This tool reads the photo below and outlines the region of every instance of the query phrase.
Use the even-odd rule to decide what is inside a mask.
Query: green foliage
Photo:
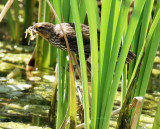
[[[40,36],[39,35],[37,36],[36,47],[35,62],[35,67],[38,68],[42,68],[42,64],[41,66],[42,62],[43,50],[43,45],[44,39]],[[39,3],[39,7],[38,18],[38,22],[44,22],[45,14],[44,15],[45,7],[45,1],[44,0],[40,0]]]
[[[24,16],[23,28],[23,32],[25,32],[28,27],[32,25],[33,21],[34,12],[35,0],[25,0],[25,3]],[[23,33],[22,38],[22,42],[26,42],[26,45],[28,40],[25,39],[25,33]]]
[[[128,16],[132,0],[103,0],[101,10],[101,18],[99,15],[96,0],[50,0],[61,22],[74,22],[77,38],[81,71],[83,95],[84,119],[86,129],[92,128],[93,129],[108,129],[117,89],[122,78],[123,85],[122,90],[122,98],[121,102],[124,112],[122,110],[119,121],[117,128],[126,128],[122,125],[120,125],[124,119],[122,116],[128,116],[128,107],[129,100],[132,100],[136,96],[141,96],[144,98],[146,91],[154,60],[160,39],[160,0],[154,5],[154,0],[135,0],[134,7],[131,15]],[[70,71],[68,74],[67,68],[68,64],[66,59],[67,53],[61,50],[57,50],[45,42],[38,35],[36,49],[37,47],[35,66],[39,68],[53,66],[56,61],[56,57],[58,54],[58,98],[57,117],[56,128],[59,129],[63,123],[64,120],[70,116],[70,128],[76,128],[77,121],[76,116],[77,107],[76,106],[76,93],[75,91],[73,71],[71,69],[71,62],[69,65]],[[86,67],[84,48],[83,39],[81,29],[81,24],[85,22],[85,18],[88,22],[90,35],[91,61],[91,79],[92,89],[91,96],[92,98],[91,103],[91,107],[89,107],[89,102],[88,81]],[[47,5],[45,0],[39,0],[39,14],[38,22],[43,22],[45,21],[50,22],[51,12],[50,7]],[[16,26],[14,26],[14,21],[11,15],[11,10],[7,14],[13,38],[19,40],[19,21],[16,21]],[[31,24],[32,18],[32,11],[27,14],[27,10],[29,10],[29,6],[33,6],[35,2],[28,1],[26,0],[26,8],[24,22],[24,28]],[[125,63],[130,47],[136,55],[136,59],[130,65],[125,65]],[[100,29],[100,37],[97,36],[97,29]],[[17,19],[19,11],[15,10],[15,15]],[[15,8],[18,8],[18,4],[16,0],[15,4]],[[70,109],[67,113],[68,106],[70,103]],[[132,117],[134,110],[132,110],[130,120]],[[28,24],[27,21],[27,17],[30,18]],[[156,127],[154,122],[153,128]],[[152,16],[152,12],[154,12],[154,16]],[[54,23],[58,23],[56,19]],[[157,9],[153,10],[154,6]],[[140,65],[142,59],[142,65]],[[122,48],[120,52],[118,51]]]
[[[8,22],[10,27],[13,40],[16,40],[16,32],[15,34],[16,30],[16,26],[14,26],[15,23],[12,16],[11,11],[12,10],[8,10],[7,13]],[[6,0],[3,0],[3,1],[4,6],[7,2]],[[16,9],[17,11],[16,12],[18,12],[18,8],[17,9],[15,5],[15,11]],[[14,4],[16,5],[18,4]],[[16,13],[16,14],[17,14],[18,13]]]
[[[84,99],[83,100],[84,105],[85,123],[85,128],[88,129],[89,129],[89,106],[88,91],[87,77],[86,66],[85,60],[84,49],[82,35],[80,23],[80,18],[78,10],[77,2],[75,0],[71,0],[71,5],[73,17],[75,24],[76,31],[77,37],[78,46],[79,54],[80,62],[82,77],[83,94],[83,98],[86,98]]]
[[[152,68],[153,62],[159,39],[157,35],[159,34],[159,30],[157,25],[159,20],[159,11],[157,14],[147,35],[147,31],[149,26],[149,21],[153,7],[153,1],[146,0],[142,0],[136,1],[134,6],[132,15],[129,22],[129,26],[126,25],[128,18],[128,14],[130,7],[131,0],[124,0],[121,4],[119,0],[115,1],[109,1],[105,0],[102,2],[101,25],[97,11],[96,1],[84,0],[79,1],[75,1],[71,0],[71,7],[72,13],[67,12],[63,11],[63,15],[66,14],[71,16],[62,16],[67,20],[69,19],[74,21],[77,35],[78,46],[79,50],[81,71],[82,75],[83,97],[84,106],[85,120],[85,128],[100,129],[104,129],[109,128],[109,122],[113,106],[114,100],[121,76],[123,70],[123,87],[122,102],[123,102],[127,91],[129,87],[133,82],[133,80],[136,76],[136,72],[138,68],[141,59],[145,49],[146,51],[144,61],[144,63],[146,59],[145,68],[141,65],[140,76],[140,80],[148,80]],[[83,46],[82,34],[81,32],[80,23],[83,23],[84,19],[86,15],[86,11],[90,30],[91,53],[92,77],[91,75],[92,85],[92,91],[91,114],[90,118],[88,95],[87,79]],[[131,64],[129,66],[129,76],[127,76],[128,72],[128,68],[125,62],[130,47],[131,45],[133,50],[137,55],[136,60]],[[100,39],[100,55],[98,58],[98,47],[97,28],[101,28]],[[122,36],[124,40],[123,45],[118,61],[117,60],[122,39]],[[143,97],[146,89],[148,82],[149,81],[145,81],[139,84],[144,85],[145,89],[143,93]],[[138,89],[133,90],[132,97],[134,96],[134,91],[140,90],[141,85],[136,88]],[[69,9],[63,9],[69,12]],[[92,121],[89,124],[89,118]],[[139,82],[139,78],[135,83]],[[128,97],[130,97],[131,91]],[[124,111],[127,112],[128,109]]]

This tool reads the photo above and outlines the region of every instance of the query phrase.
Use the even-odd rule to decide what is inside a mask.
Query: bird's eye
[[[44,28],[41,26],[37,28],[40,30],[42,30]]]

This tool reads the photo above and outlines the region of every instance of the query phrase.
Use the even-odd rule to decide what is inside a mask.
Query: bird
[[[42,23],[37,23],[31,28],[37,33],[51,44],[51,45],[61,49],[67,51],[67,47],[65,41],[63,33],[60,27],[60,24],[54,24],[46,22],[40,22]],[[69,43],[70,51],[78,55],[79,55],[78,51],[77,38],[76,34],[75,25],[74,23],[61,23],[63,29],[65,33]],[[91,53],[90,46],[90,41],[89,26],[85,25],[86,24],[81,24],[81,28],[83,39],[84,51],[86,60],[90,57]],[[125,63],[128,64],[134,60],[136,56],[131,50],[129,50]],[[100,45],[100,31],[101,30],[97,29],[98,43],[98,49]],[[122,46],[121,45],[118,56],[120,55],[120,52],[122,48]]]

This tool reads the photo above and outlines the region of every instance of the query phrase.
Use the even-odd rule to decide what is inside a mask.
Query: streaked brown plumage
[[[60,28],[60,25],[58,24],[55,25],[51,23],[47,23],[45,22],[43,23],[36,23],[33,27],[33,29],[35,29],[37,33],[50,43],[52,45],[58,48],[65,50],[67,50],[66,45],[63,34]],[[69,42],[70,50],[78,55],[77,37],[76,36],[75,26],[74,23],[63,23],[61,24],[67,37]],[[90,55],[90,42],[89,31],[89,27],[87,25],[81,24],[82,35],[83,35],[84,49],[86,60]],[[135,58],[135,54],[131,51],[129,51],[128,54],[126,61],[126,63],[130,63]],[[98,39],[98,45],[99,43],[100,35],[100,31],[98,30],[97,29]],[[121,51],[121,48],[120,49]]]

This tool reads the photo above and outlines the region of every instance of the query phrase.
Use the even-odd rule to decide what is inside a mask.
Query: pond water
[[[49,129],[48,115],[50,107],[50,103],[52,95],[55,77],[54,79],[54,73],[53,69],[47,70],[37,71],[33,71],[31,76],[28,78],[24,69],[31,56],[31,54],[34,48],[34,45],[30,46],[23,46],[7,43],[0,42],[0,100],[0,128],[14,128],[19,129],[26,128],[31,129],[29,128],[40,129]],[[146,94],[146,97],[140,123],[140,128],[146,129],[144,128],[151,129],[156,110],[157,105],[160,100],[160,93],[159,89],[160,85],[160,54],[157,50],[157,54],[152,72],[153,73],[151,81],[152,86],[148,88],[151,92]],[[18,74],[12,80],[5,77],[16,68],[18,66]],[[120,92],[117,92],[117,96],[115,102],[115,108],[118,108],[120,104]],[[111,119],[111,128],[115,128],[116,122],[117,117],[116,116]]]

